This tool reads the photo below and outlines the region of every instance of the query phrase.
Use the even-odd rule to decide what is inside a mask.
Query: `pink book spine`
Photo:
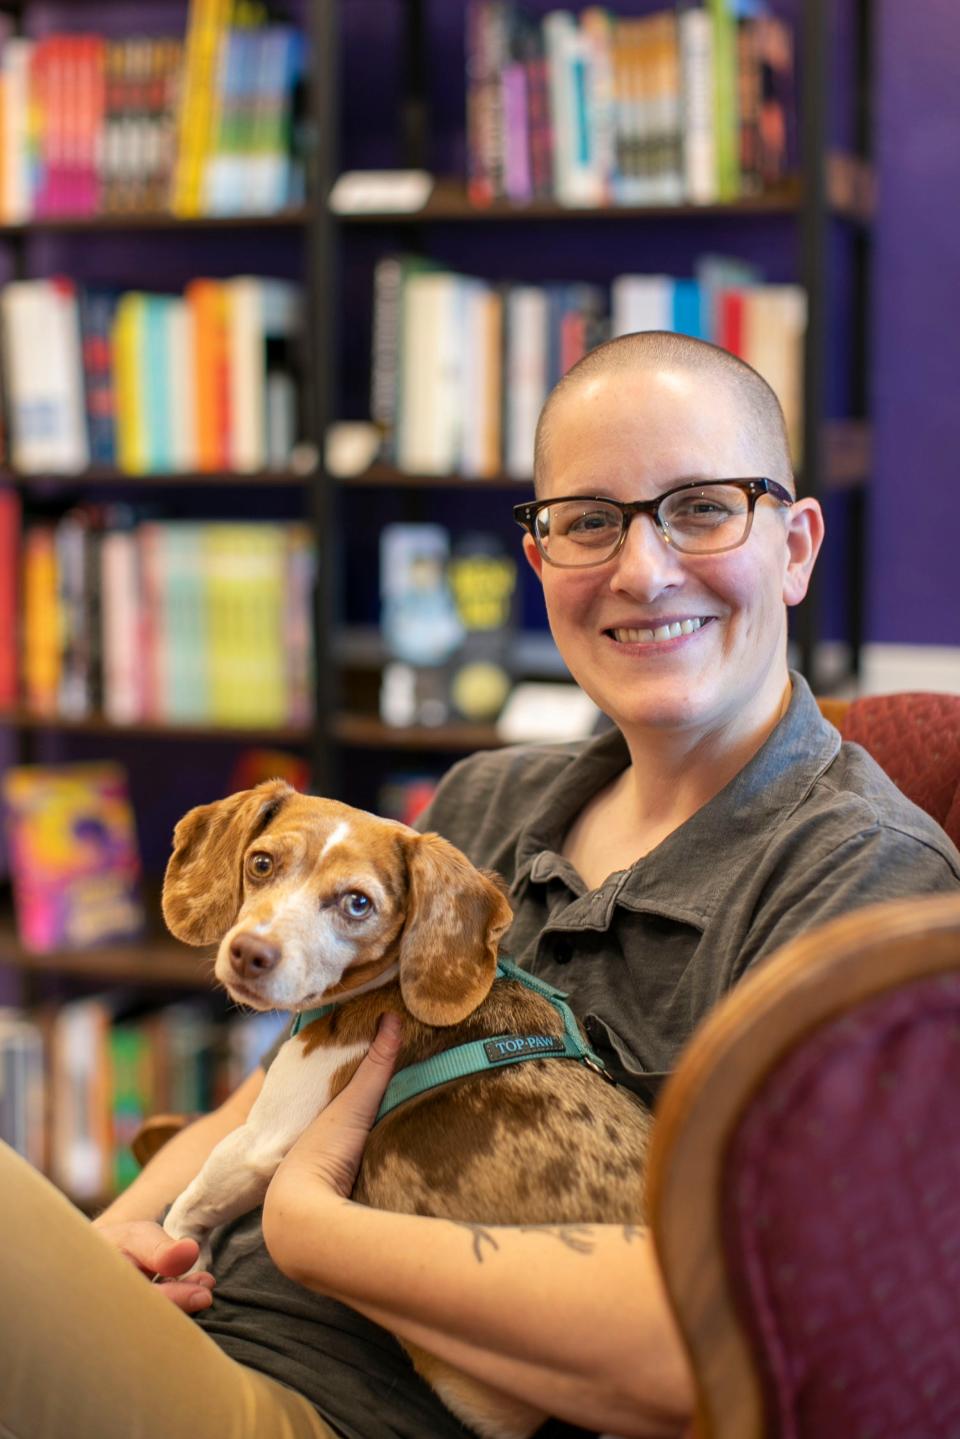
[[[529,117],[527,99],[527,79],[525,66],[517,61],[504,66],[501,79],[504,126],[504,189],[509,199],[527,201],[532,194],[529,141]]]

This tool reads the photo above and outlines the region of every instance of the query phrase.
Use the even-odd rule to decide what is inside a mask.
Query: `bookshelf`
[[[222,524],[247,517],[265,526],[313,526],[323,508],[315,496],[316,456],[325,421],[323,358],[308,338],[323,322],[327,299],[318,292],[327,215],[317,199],[327,189],[319,177],[324,145],[312,107],[317,91],[304,72],[302,114],[294,120],[303,181],[290,179],[292,199],[249,213],[179,213],[141,201],[102,214],[58,204],[13,216],[8,212],[8,179],[0,185],[0,286],[64,275],[81,288],[181,295],[197,275],[224,282],[236,276],[274,277],[301,288],[304,340],[294,358],[298,419],[288,462],[253,465],[240,472],[228,463],[147,467],[143,474],[95,461],[63,471],[45,464],[18,470],[11,466],[9,364],[4,365],[4,414],[0,493],[15,496],[20,514],[30,525],[56,527],[71,510],[107,510],[167,524]],[[176,723],[158,714],[113,723],[98,703],[81,716],[39,711],[25,702],[22,686],[12,702],[0,704],[0,768],[19,763],[47,764],[116,758],[130,771],[144,861],[147,926],[143,938],[82,949],[58,948],[43,954],[30,953],[19,941],[9,900],[0,913],[0,1036],[9,1022],[4,1005],[35,1012],[49,1062],[56,1048],[50,1037],[60,1014],[115,994],[150,1031],[182,1004],[215,1021],[218,1066],[234,1064],[245,1018],[230,1014],[212,978],[212,953],[181,945],[164,932],[156,889],[176,819],[190,807],[227,791],[236,763],[251,749],[286,752],[302,760],[317,749],[312,691],[296,717],[284,722],[230,721],[207,717]],[[123,0],[96,7],[74,0],[47,7],[25,0],[2,8],[0,39],[39,44],[59,35],[97,34],[109,46],[130,35],[185,36],[191,10],[190,0],[159,0],[145,13]],[[318,7],[296,0],[273,13],[273,23],[309,33]],[[313,634],[313,583],[303,593],[305,633]],[[109,1197],[108,1188],[81,1194],[64,1184],[84,1204],[98,1205]],[[194,1109],[212,1101],[198,1094],[195,1102],[177,1099],[170,1107]],[[273,98],[260,96],[257,123],[262,127]],[[211,1097],[215,1103],[239,1077],[236,1070]]]
[[[371,121],[363,104],[377,105],[362,85],[362,16],[339,4],[326,5],[332,39],[325,77],[332,82],[342,57],[356,87],[337,110],[340,144],[330,177],[355,164],[420,168],[433,176],[428,198],[418,208],[398,213],[387,206],[331,216],[337,265],[328,275],[328,295],[360,296],[380,255],[413,252],[491,282],[537,283],[539,262],[547,280],[601,278],[597,252],[609,250],[608,281],[617,273],[619,258],[635,244],[638,270],[667,269],[671,244],[680,252],[679,274],[696,244],[754,257],[768,249],[780,257],[776,279],[794,278],[806,289],[808,309],[803,351],[802,486],[838,513],[835,573],[824,578],[822,564],[809,598],[794,619],[793,638],[798,665],[821,693],[856,674],[863,634],[862,598],[863,550],[870,467],[868,292],[875,186],[871,149],[872,6],[869,0],[775,2],[773,9],[793,22],[798,49],[799,170],[768,189],[723,202],[577,205],[543,198],[473,204],[462,173],[453,173],[448,159],[463,160],[462,118],[451,95],[466,2],[440,8],[420,0],[391,7],[390,40],[369,48],[369,66],[394,103],[394,146],[375,145],[384,128],[379,110]],[[504,474],[472,479],[459,474],[414,474],[379,460],[359,476],[318,478],[328,505],[348,523],[368,504],[395,518],[456,524],[458,513],[475,515],[483,503],[503,510],[529,492],[529,483]],[[357,676],[343,656],[331,655],[337,688],[320,716],[343,772],[370,764],[369,751],[376,743],[397,754],[457,752],[497,742],[493,727],[385,728],[376,720],[374,686],[366,684],[367,709],[357,708]],[[330,334],[326,344],[340,362],[331,414],[362,416],[363,362],[357,337]],[[818,650],[839,614],[850,652],[848,670],[818,669]],[[613,9],[634,17],[658,9],[657,3],[628,0]],[[341,589],[334,631],[351,617]],[[577,255],[590,256],[586,270],[575,269]],[[390,73],[383,54],[389,44],[395,63]],[[534,3],[526,7],[539,17],[550,7]]]
[[[313,720],[275,725],[144,719],[117,725],[98,713],[74,719],[32,713],[20,703],[0,709],[0,730],[8,760],[118,754],[151,773],[143,813],[155,865],[181,812],[224,791],[239,745],[273,745],[308,757],[316,791],[373,805],[379,781],[395,767],[440,771],[461,754],[501,743],[491,724],[387,727],[377,713],[377,687],[385,656],[374,621],[376,576],[360,543],[360,523],[373,533],[386,518],[454,524],[496,512],[503,534],[514,537],[508,506],[529,494],[529,482],[500,473],[477,480],[457,473],[415,474],[379,460],[360,474],[340,479],[326,469],[322,440],[333,420],[368,418],[372,276],[378,258],[391,250],[415,251],[494,281],[579,278],[578,257],[590,278],[609,282],[635,250],[634,268],[661,269],[672,246],[683,256],[714,247],[788,255],[780,270],[805,284],[809,307],[804,349],[803,481],[807,491],[847,505],[846,612],[855,668],[859,643],[863,513],[870,469],[867,309],[873,192],[869,142],[870,0],[847,0],[856,34],[849,47],[855,119],[838,144],[827,123],[824,100],[835,88],[829,0],[782,0],[797,25],[801,52],[801,175],[725,203],[571,206],[546,199],[473,205],[463,175],[463,17],[467,0],[301,0],[295,13],[308,33],[306,201],[260,215],[175,217],[160,210],[0,222],[0,246],[10,277],[70,269],[94,281],[123,254],[125,277],[167,287],[201,274],[269,273],[273,256],[303,287],[306,334],[299,463],[250,473],[195,468],[131,475],[111,466],[91,465],[76,474],[26,474],[0,469],[0,483],[46,517],[86,498],[147,502],[166,515],[303,516],[310,527],[318,566],[312,597]],[[207,989],[210,975],[197,953],[153,933],[144,943],[32,958],[20,950],[8,915],[0,919],[0,963],[29,1000],[48,980]],[[335,214],[325,200],[344,168],[425,166],[436,175],[427,201],[417,210]],[[815,593],[805,606],[795,635],[801,666],[816,682],[815,650],[823,631],[823,597]],[[512,660],[519,677],[564,677],[547,655],[541,628]],[[365,572],[366,612],[354,614],[346,580],[349,567]],[[90,23],[80,0],[67,0],[57,11],[62,25]],[[844,356],[833,355],[832,320],[843,308]],[[185,0],[163,0],[172,25],[187,12]],[[629,15],[654,10],[656,0],[622,0]],[[125,0],[112,0],[109,27],[121,26]]]

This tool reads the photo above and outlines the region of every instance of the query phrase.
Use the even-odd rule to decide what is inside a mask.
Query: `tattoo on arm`
[[[564,1224],[560,1225],[525,1225],[515,1226],[518,1232],[544,1235],[557,1240],[574,1252],[588,1255],[593,1253],[596,1246],[593,1229],[589,1225]],[[490,1251],[498,1253],[500,1246],[493,1230],[480,1224],[464,1221],[450,1221],[472,1234],[474,1260],[482,1264],[485,1258],[484,1244],[488,1246]],[[622,1234],[625,1242],[629,1243],[642,1237],[646,1232],[644,1227],[627,1224],[622,1226]]]

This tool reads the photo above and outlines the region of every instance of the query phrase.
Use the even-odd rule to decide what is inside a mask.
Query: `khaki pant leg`
[[[229,1439],[335,1439],[334,1433],[303,1398],[276,1382],[229,1359],[203,1331],[95,1233],[86,1219],[43,1177],[0,1142],[0,1434],[5,1439]]]

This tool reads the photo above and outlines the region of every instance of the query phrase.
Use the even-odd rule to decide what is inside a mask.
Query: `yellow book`
[[[55,538],[52,526],[39,525],[26,528],[23,545],[23,628],[22,632],[23,662],[23,690],[28,709],[35,714],[51,716],[56,713],[60,679],[60,629]]]
[[[283,525],[214,523],[206,527],[203,541],[205,601],[207,628],[207,684],[211,719],[222,724],[249,725],[278,725],[284,723],[289,711],[284,632],[287,545]]]
[[[191,0],[188,14],[181,95],[177,120],[176,156],[173,170],[170,204],[173,213],[183,218],[203,214],[204,177],[208,157],[213,145],[217,110],[222,50],[231,8],[231,0]]]
[[[146,295],[132,291],[122,295],[117,305],[112,334],[116,396],[116,446],[118,467],[128,474],[142,474],[147,472],[149,458],[144,385],[142,372],[143,336],[146,314]]]

